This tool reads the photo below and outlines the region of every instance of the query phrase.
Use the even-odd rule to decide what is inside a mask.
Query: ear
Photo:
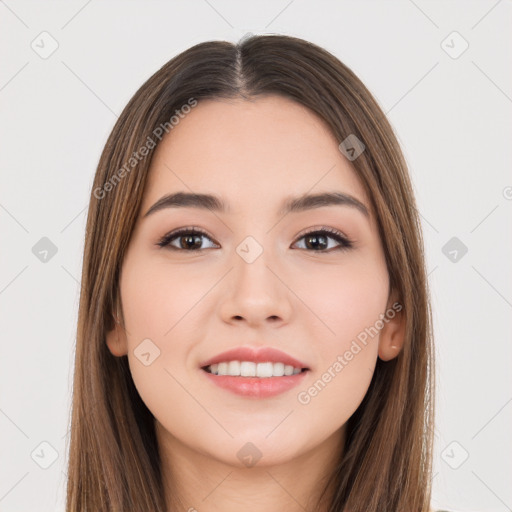
[[[114,322],[114,327],[106,333],[106,343],[113,356],[120,357],[128,354],[128,346],[126,332],[124,326],[120,322],[120,318],[113,314]]]
[[[396,357],[402,349],[405,339],[405,333],[406,319],[402,303],[397,300],[397,294],[393,293],[389,301],[383,321],[384,325],[381,331],[379,339],[378,355],[381,360],[388,361]]]

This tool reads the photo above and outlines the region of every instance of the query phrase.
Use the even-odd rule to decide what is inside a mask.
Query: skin
[[[164,481],[169,497],[172,491],[179,499],[183,510],[236,512],[249,504],[252,511],[282,510],[295,511],[311,510],[322,483],[342,454],[346,423],[362,401],[368,389],[378,356],[385,361],[396,357],[403,343],[404,320],[398,312],[321,390],[306,404],[298,402],[298,393],[310,388],[350,347],[357,335],[377,322],[397,299],[389,294],[389,277],[373,211],[352,165],[338,149],[339,143],[324,123],[305,107],[282,97],[270,96],[256,100],[202,101],[165,137],[155,150],[142,206],[122,267],[120,284],[122,321],[107,336],[107,345],[114,356],[128,355],[132,377],[143,400],[156,419],[156,431],[162,455]],[[269,399],[244,398],[211,384],[198,366],[206,359],[240,345],[273,346],[302,361],[311,369],[301,386]],[[276,213],[285,197],[336,190],[352,195],[368,207],[369,218],[350,206],[328,206],[280,216]],[[162,195],[180,191],[219,194],[231,207],[227,214],[191,208],[166,208],[143,218],[144,214]],[[155,244],[165,235],[178,228],[196,226],[209,234],[198,241],[203,251],[164,249]],[[333,238],[324,239],[329,248],[316,251],[300,233],[324,227],[340,230],[355,245],[347,250],[334,250],[340,244]],[[260,244],[264,252],[251,264],[240,257],[235,248],[249,235]],[[133,352],[148,337],[161,353],[149,366],[143,365]],[[249,441],[263,454],[256,464],[249,468],[236,454]],[[182,235],[171,243],[176,247],[187,247]]]

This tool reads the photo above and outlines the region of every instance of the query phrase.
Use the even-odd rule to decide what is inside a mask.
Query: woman
[[[430,310],[420,224],[407,168],[393,131],[375,100],[354,73],[327,51],[301,39],[278,35],[251,36],[235,44],[217,41],[198,44],[169,61],[138,90],[120,116],[101,155],[92,190],[86,232],[76,353],[67,500],[68,511],[272,510],[429,512],[433,431],[433,354]]]

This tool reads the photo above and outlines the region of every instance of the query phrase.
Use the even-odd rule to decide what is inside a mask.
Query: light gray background
[[[512,384],[510,380],[512,287],[511,282],[511,231],[512,187],[510,142],[512,138],[511,1],[314,1],[295,0],[235,2],[226,0],[34,2],[0,1],[0,128],[1,132],[0,181],[1,260],[0,265],[1,356],[0,363],[0,511],[63,511],[69,406],[84,230],[88,196],[100,152],[121,110],[140,85],[170,58],[196,43],[211,39],[238,40],[245,32],[290,34],[305,38],[328,49],[355,71],[376,97],[395,128],[409,164],[422,217],[434,313],[438,375],[436,439],[433,506],[460,511],[504,512],[512,508],[511,465]],[[44,264],[31,249],[43,237],[48,237],[59,251]],[[450,238],[457,237],[469,251],[454,262],[442,252]],[[30,46],[50,48],[51,41],[42,32],[47,30],[60,46],[45,60]],[[51,463],[53,451],[45,442],[55,448],[57,459],[46,470],[40,466]],[[463,49],[464,39],[470,47],[457,58],[452,58]]]

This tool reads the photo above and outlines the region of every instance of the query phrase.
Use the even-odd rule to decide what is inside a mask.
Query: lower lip
[[[301,383],[305,376],[309,370],[290,376],[272,377],[265,378],[233,376],[220,376],[212,374],[202,369],[200,371],[205,374],[210,381],[220,387],[241,396],[261,399],[278,395],[291,389]]]

